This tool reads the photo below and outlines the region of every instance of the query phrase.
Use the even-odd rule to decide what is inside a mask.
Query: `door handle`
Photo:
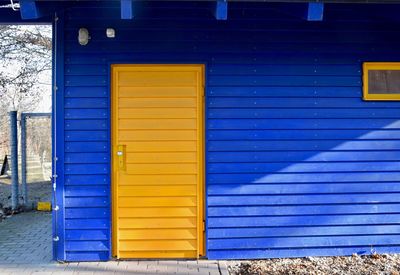
[[[119,169],[125,171],[126,169],[126,145],[118,145],[117,152],[116,151],[118,161],[118,165]]]

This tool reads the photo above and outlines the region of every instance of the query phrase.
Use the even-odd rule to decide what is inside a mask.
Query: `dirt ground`
[[[38,201],[51,201],[51,181],[46,181],[44,182],[38,182],[28,183],[27,187],[28,189],[28,196],[29,202],[28,208],[35,208]],[[11,204],[11,183],[9,177],[0,177],[0,203],[5,207],[9,207]],[[21,195],[21,189],[20,191],[20,197]],[[21,185],[18,186],[21,188]]]
[[[400,254],[389,255],[385,254],[380,255],[376,254],[369,256],[361,256],[355,255],[348,257],[314,257],[287,259],[276,259],[253,261],[238,261],[228,262],[228,269],[230,274],[245,275],[249,274],[282,275],[400,275]]]

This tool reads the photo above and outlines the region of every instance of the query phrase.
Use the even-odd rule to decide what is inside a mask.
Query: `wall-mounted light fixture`
[[[111,28],[107,28],[106,30],[106,34],[107,38],[115,38],[115,29]]]
[[[78,39],[79,44],[83,46],[87,45],[89,42],[90,38],[88,29],[84,28],[80,28],[79,30]]]

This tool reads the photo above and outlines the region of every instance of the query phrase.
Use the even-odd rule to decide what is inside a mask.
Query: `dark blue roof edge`
[[[367,3],[373,4],[396,3],[400,3],[400,0],[225,0],[228,2],[271,2],[280,3],[278,2],[287,3],[303,3],[310,2],[331,3],[360,3],[369,4]],[[93,2],[94,0],[35,0],[38,2]],[[186,2],[184,1],[193,2],[211,2],[217,0],[171,0],[174,1],[179,1]],[[101,1],[114,2],[118,2],[121,0],[95,0],[97,2]],[[140,1],[144,2],[149,1],[161,1],[159,0],[132,0],[135,1]],[[0,2],[10,2],[5,0]]]

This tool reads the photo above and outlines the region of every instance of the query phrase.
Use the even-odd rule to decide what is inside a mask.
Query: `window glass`
[[[400,62],[364,62],[363,65],[363,99],[373,101],[400,101]]]
[[[368,70],[368,94],[400,94],[400,70]]]

